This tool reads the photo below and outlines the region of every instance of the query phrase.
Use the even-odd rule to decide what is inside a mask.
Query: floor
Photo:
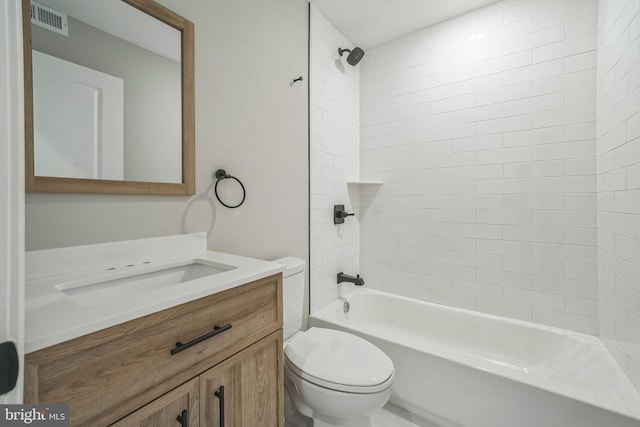
[[[393,405],[389,404],[383,408],[375,412],[372,416],[372,427],[440,427],[435,424],[419,418],[412,414]]]

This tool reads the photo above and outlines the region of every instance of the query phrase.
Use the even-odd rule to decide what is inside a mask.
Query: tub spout
[[[365,279],[361,278],[359,274],[355,277],[348,275],[347,275],[342,272],[341,272],[337,274],[337,283],[348,282],[353,283],[357,286],[363,286],[364,284],[364,280]]]

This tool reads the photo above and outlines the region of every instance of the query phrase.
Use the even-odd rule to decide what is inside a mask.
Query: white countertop
[[[206,235],[201,233],[186,235],[174,236],[29,252],[26,256],[26,353],[32,352],[196,299],[227,290],[252,281],[282,272],[285,266],[272,262],[206,250]],[[60,290],[72,283],[101,282],[144,273],[162,267],[185,264],[197,259],[205,264],[223,264],[236,268],[190,281],[138,292],[125,292],[92,301],[89,294],[84,294],[82,302]]]

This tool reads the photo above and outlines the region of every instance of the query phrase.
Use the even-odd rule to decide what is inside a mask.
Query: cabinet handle
[[[189,427],[189,421],[188,412],[187,410],[183,410],[181,414],[175,419],[180,423],[181,427]]]
[[[222,327],[214,326],[213,331],[192,340],[186,343],[177,342],[175,348],[170,350],[171,355],[174,355],[200,343],[204,341],[214,337],[222,333],[227,331],[232,328],[232,324],[228,324]]]
[[[215,396],[219,398],[219,427],[224,427],[225,420],[224,413],[224,386],[220,386],[218,390],[214,394]]]

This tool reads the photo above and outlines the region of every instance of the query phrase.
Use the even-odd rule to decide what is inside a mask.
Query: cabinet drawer
[[[223,292],[174,307],[26,355],[25,364],[25,403],[68,403],[70,407],[72,425],[106,425],[119,419],[164,393],[176,387],[216,364],[282,327],[282,275],[278,274]],[[178,342],[185,343],[212,332],[215,326],[221,327],[230,324],[231,328],[175,354],[170,354]]]

